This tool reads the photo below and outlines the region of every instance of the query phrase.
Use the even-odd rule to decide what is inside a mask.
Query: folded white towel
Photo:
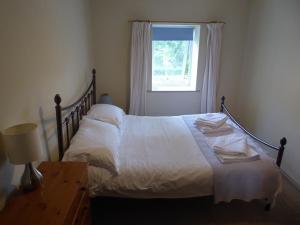
[[[197,126],[203,134],[211,134],[216,133],[225,132],[233,130],[233,128],[229,125],[225,123],[219,127],[215,128],[208,126],[199,126],[196,124]]]
[[[213,147],[214,152],[218,154],[234,156],[247,156],[248,146],[247,141],[247,137],[245,136],[241,137],[234,138],[228,141],[224,139],[218,143],[216,143]]]
[[[206,113],[208,114],[203,114],[198,117],[194,123],[200,126],[206,126],[215,127],[213,128],[219,127],[225,123],[228,117],[225,114],[221,113]]]
[[[243,162],[252,161],[260,159],[260,157],[258,153],[250,147],[248,146],[247,152],[246,156],[241,156],[243,155],[238,156],[234,156],[226,154],[227,155],[221,154],[216,154],[217,157],[221,162],[222,163],[226,164],[227,163]]]
[[[247,140],[247,136],[242,136],[230,137],[230,139],[226,138],[221,138],[216,142],[212,145],[212,147],[218,159],[223,163],[227,163],[242,162],[251,161],[259,159],[259,154],[248,145]]]

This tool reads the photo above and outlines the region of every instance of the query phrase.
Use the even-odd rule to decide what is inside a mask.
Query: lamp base
[[[42,174],[32,165],[31,161],[30,163],[25,164],[25,169],[21,179],[21,189],[24,191],[31,191],[40,186],[43,177]]]

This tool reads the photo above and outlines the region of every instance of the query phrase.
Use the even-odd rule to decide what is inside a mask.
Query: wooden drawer
[[[85,191],[84,191],[80,202],[75,213],[71,224],[74,225],[90,225],[91,222],[90,201],[88,193]]]
[[[80,222],[81,220],[80,225],[91,225],[91,216],[90,203],[86,205],[83,209],[83,211],[81,215],[82,215],[80,220]]]
[[[67,215],[64,225],[70,225],[74,223],[74,219],[77,212],[83,201],[83,199],[86,194],[85,195],[86,191],[85,188],[80,188],[82,189],[79,189],[72,203],[72,205]]]

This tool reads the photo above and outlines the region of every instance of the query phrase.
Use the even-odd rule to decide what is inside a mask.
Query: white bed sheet
[[[145,117],[128,115],[124,117],[124,122],[122,126],[122,133],[119,156],[120,162],[118,176],[114,176],[106,170],[97,167],[89,166],[89,187],[91,196],[111,196],[141,198],[181,198],[201,196],[205,196],[213,194],[213,172],[210,165],[202,153],[181,116],[167,117]]]

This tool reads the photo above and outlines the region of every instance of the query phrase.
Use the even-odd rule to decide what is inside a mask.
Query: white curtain
[[[208,31],[207,38],[207,49],[205,69],[204,72],[201,93],[201,113],[216,112],[216,94],[218,85],[220,66],[221,41],[222,37],[222,30],[223,24],[217,23],[212,24],[207,24]]]
[[[146,108],[146,100],[147,78],[151,73],[152,54],[151,53],[151,24],[146,22],[134,22],[132,25],[131,53],[130,79],[130,105],[129,114],[138,115],[145,115]]]

